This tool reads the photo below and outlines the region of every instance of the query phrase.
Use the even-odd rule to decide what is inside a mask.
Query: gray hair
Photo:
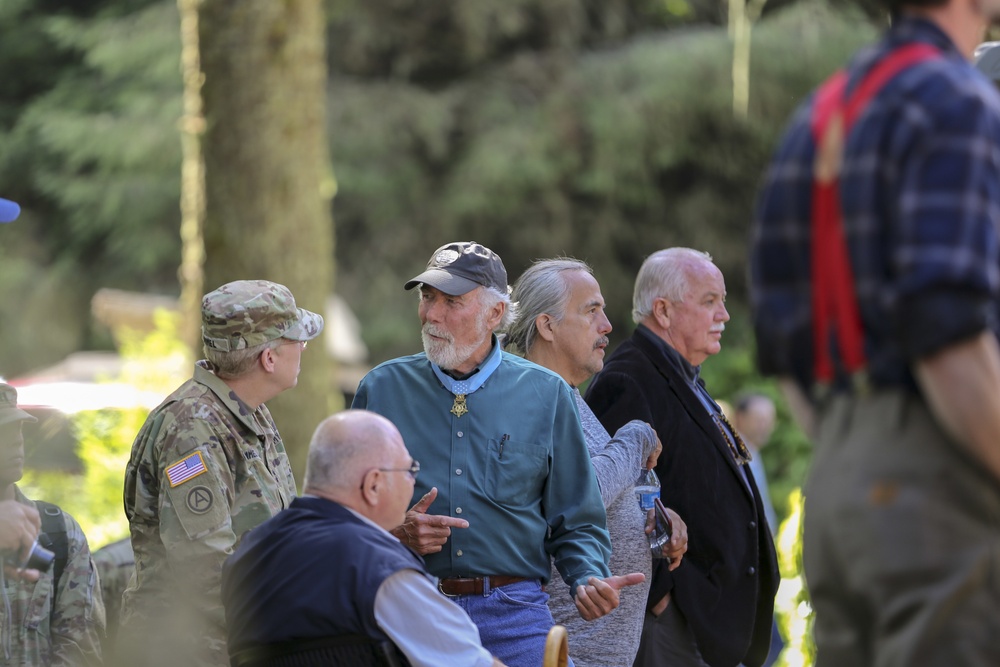
[[[538,333],[536,323],[538,316],[546,313],[559,322],[564,318],[569,289],[563,273],[570,271],[583,271],[593,275],[593,269],[585,262],[571,258],[560,257],[555,259],[539,260],[527,269],[515,283],[512,296],[518,305],[517,317],[507,330],[506,346],[521,355],[527,355],[537,339]]]
[[[238,350],[226,351],[213,348],[206,345],[203,349],[205,357],[213,366],[217,376],[224,379],[236,379],[248,374],[253,368],[261,353],[266,349],[275,349],[284,342],[281,337],[262,344]]]
[[[711,256],[707,252],[681,247],[674,247],[655,252],[644,261],[638,273],[634,287],[632,319],[638,325],[653,313],[653,302],[658,298],[665,298],[675,302],[682,302],[688,290],[688,272],[693,261],[712,261]]]
[[[479,302],[482,307],[481,313],[483,314],[498,303],[503,302],[506,306],[504,314],[495,331],[503,331],[513,323],[516,318],[518,310],[518,304],[511,299],[510,286],[505,293],[493,287],[485,286],[481,286],[482,290],[479,293]],[[424,286],[423,282],[418,287],[417,294],[418,300]]]
[[[495,331],[504,331],[517,319],[517,315],[519,308],[518,304],[512,300],[509,285],[506,293],[499,290],[493,287],[484,286],[480,296],[480,301],[484,308],[484,311],[488,310],[498,303],[503,302],[505,305],[505,310],[501,320]]]

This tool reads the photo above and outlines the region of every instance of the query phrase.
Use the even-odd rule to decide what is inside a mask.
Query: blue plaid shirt
[[[849,93],[877,61],[896,48],[915,41],[936,45],[943,57],[916,64],[889,81],[858,118],[846,140],[840,185],[844,224],[863,326],[869,378],[874,386],[913,386],[909,362],[989,328],[996,331],[1000,304],[1000,96],[994,86],[967,61],[935,23],[901,15],[878,43],[857,54],[849,65]],[[811,197],[815,148],[810,129],[811,96],[796,113],[768,170],[758,202],[750,259],[751,293],[760,369],[767,374],[793,376],[807,391],[813,386],[813,353],[810,261]]]

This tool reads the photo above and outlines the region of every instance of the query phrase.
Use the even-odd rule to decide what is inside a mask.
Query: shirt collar
[[[210,389],[227,408],[244,424],[260,437],[264,435],[254,416],[255,410],[251,408],[221,379],[211,370],[211,366],[207,360],[202,360],[195,363],[194,380]]]
[[[485,359],[463,380],[457,380],[446,374],[438,365],[431,362],[431,366],[436,376],[444,387],[456,395],[468,395],[479,389],[499,366],[502,358],[502,351],[496,336],[492,335],[491,350]]]
[[[367,517],[347,506],[333,500],[312,494],[304,493],[297,498],[302,499],[310,499],[318,501],[318,507],[322,507],[324,503],[329,503],[330,505],[338,507],[349,512],[358,519],[390,537],[394,540],[399,541],[394,535]]]
[[[956,46],[949,36],[934,22],[923,17],[903,12],[893,16],[891,26],[887,34],[888,40],[891,44],[907,43],[916,41],[928,43],[940,49],[943,53],[961,56]]]
[[[394,535],[367,517],[349,507],[341,505],[341,506],[363,522],[369,525],[384,534],[390,537],[394,540],[399,541]]]
[[[674,364],[687,382],[693,386],[698,384],[700,366],[692,366],[679,352],[658,336],[643,324],[638,324],[636,331],[654,344],[667,360]]]

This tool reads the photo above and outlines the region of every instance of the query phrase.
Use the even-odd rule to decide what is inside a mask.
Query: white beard
[[[482,341],[462,346],[456,346],[452,335],[430,324],[426,324],[422,327],[421,336],[424,350],[428,359],[433,363],[446,370],[456,369],[469,360],[475,351],[482,345]],[[483,330],[485,317],[484,315],[477,320],[477,328]],[[438,338],[431,338],[431,333]]]

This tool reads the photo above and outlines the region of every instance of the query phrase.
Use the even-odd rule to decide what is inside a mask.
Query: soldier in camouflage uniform
[[[13,667],[64,667],[97,666],[101,664],[100,640],[104,631],[104,611],[96,568],[93,562],[86,538],[78,523],[68,514],[61,512],[66,534],[67,559],[63,570],[56,582],[54,565],[46,572],[40,573],[37,581],[1,575],[4,601],[0,606],[0,633],[2,637],[2,665]],[[35,509],[35,503],[26,497],[15,484],[23,475],[24,442],[21,430],[22,421],[35,421],[31,415],[17,408],[17,393],[13,387],[0,382],[0,499],[12,500]]]
[[[246,532],[287,507],[297,492],[285,449],[265,402],[296,385],[304,344],[322,333],[323,317],[298,307],[287,287],[266,281],[232,281],[205,296],[202,303],[202,333],[206,360],[197,362],[193,376],[151,413],[134,442],[125,477],[124,498],[137,570],[123,596],[118,644],[120,665],[228,666],[225,620],[220,595],[221,564]]]
[[[116,637],[120,619],[121,599],[135,569],[135,562],[130,539],[127,537],[112,543],[108,544],[94,552],[93,559],[100,575],[100,583],[106,614],[106,626],[105,641],[101,644],[106,664],[113,665],[117,662],[114,658]]]

